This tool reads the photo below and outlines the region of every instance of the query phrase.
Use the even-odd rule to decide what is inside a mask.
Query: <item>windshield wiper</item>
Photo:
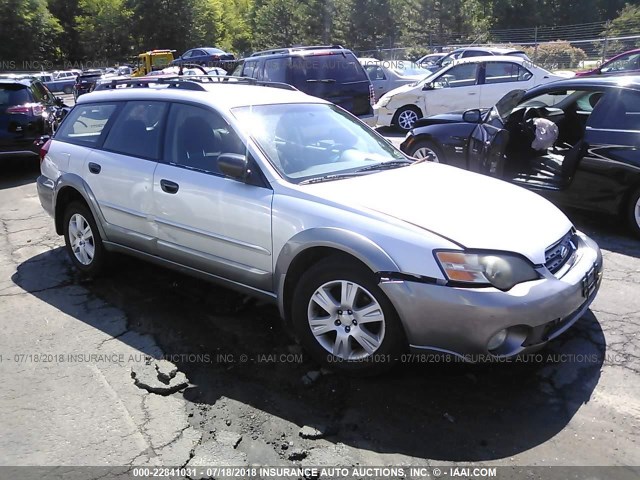
[[[311,184],[348,178],[361,175],[357,171],[355,172],[344,173],[338,174],[333,174],[317,177],[307,179],[300,182],[297,184],[300,185]]]
[[[311,83],[334,83],[337,81],[334,79],[307,79],[306,82]]]
[[[407,160],[398,160],[394,161],[383,162],[373,165],[365,166],[355,171],[357,172],[363,172],[377,170],[381,170],[401,167],[413,164],[414,162]]]

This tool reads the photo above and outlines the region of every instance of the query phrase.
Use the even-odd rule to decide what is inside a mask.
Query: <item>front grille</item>
[[[577,249],[576,242],[574,239],[575,233],[573,229],[564,236],[545,251],[545,265],[550,272],[554,274],[560,270],[574,254]]]

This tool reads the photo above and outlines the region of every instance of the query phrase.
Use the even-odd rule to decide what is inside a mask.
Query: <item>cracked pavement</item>
[[[502,465],[640,465],[640,245],[615,222],[569,214],[604,249],[605,269],[601,292],[589,311],[576,325],[528,362],[483,366],[452,364],[403,364],[391,374],[374,378],[349,378],[322,372],[291,342],[279,322],[275,309],[219,287],[128,258],[115,256],[109,274],[93,281],[80,278],[72,268],[50,218],[41,209],[35,187],[37,165],[6,167],[0,185],[0,376],[4,383],[0,399],[0,465],[156,465],[179,466],[214,465]],[[172,380],[186,376],[189,384],[172,388]],[[150,393],[149,383],[167,391]],[[157,360],[165,358],[179,370],[163,362],[156,370]]]

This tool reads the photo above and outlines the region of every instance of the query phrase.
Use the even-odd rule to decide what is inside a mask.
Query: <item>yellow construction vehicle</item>
[[[141,53],[136,58],[137,65],[132,75],[134,77],[138,77],[147,75],[153,71],[157,71],[169,67],[174,59],[174,50],[163,49],[165,50],[153,50]]]

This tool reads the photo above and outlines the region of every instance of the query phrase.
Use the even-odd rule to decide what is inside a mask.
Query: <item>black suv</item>
[[[102,71],[93,71],[89,70],[81,73],[76,79],[76,83],[74,84],[73,89],[74,100],[77,100],[78,97],[86,93],[88,93],[94,90],[97,82],[102,76]]]
[[[372,127],[375,123],[372,106],[375,102],[374,91],[368,76],[352,52],[338,45],[332,46],[314,46],[273,49],[254,53],[241,61],[231,75],[255,78],[259,80],[289,84],[306,93],[329,101],[345,109]]]
[[[60,99],[55,97],[36,77],[21,77],[0,79],[0,158],[12,156],[37,156],[39,152],[39,143],[40,137],[53,133],[62,119],[69,110]]]

